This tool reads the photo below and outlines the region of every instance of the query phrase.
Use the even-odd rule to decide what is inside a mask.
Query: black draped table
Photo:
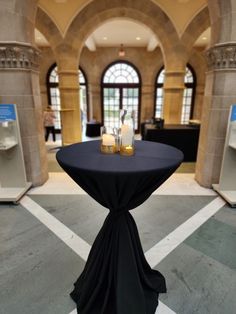
[[[99,233],[96,237],[83,272],[75,283],[74,289],[71,294],[72,299],[76,302],[78,314],[154,314],[158,303],[158,294],[166,292],[165,279],[161,273],[151,268],[145,259],[135,222],[129,211],[143,203],[179,166],[183,158],[183,154],[176,148],[163,144],[141,141],[135,141],[135,155],[127,157],[118,154],[108,155],[100,153],[100,141],[91,141],[72,145],[60,149],[56,156],[59,163],[72,179],[100,204],[110,210]]]
[[[89,137],[99,137],[101,133],[101,128],[102,124],[98,122],[89,122],[87,123],[86,124],[86,136]]]

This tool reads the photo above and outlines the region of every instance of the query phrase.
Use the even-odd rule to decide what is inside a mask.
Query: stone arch
[[[58,42],[62,42],[63,40],[62,36],[59,30],[56,25],[52,20],[47,14],[45,11],[43,11],[39,6],[38,8],[35,23],[35,27],[43,34],[48,41],[53,51],[58,43]]]
[[[234,0],[223,0],[225,1],[217,0],[208,0],[208,6],[209,10],[212,29],[211,38],[211,46],[223,42],[229,42],[234,40],[235,41],[236,39],[234,29],[233,21],[236,18],[232,16],[234,13],[236,9],[236,4]]]
[[[193,45],[198,38],[210,25],[210,19],[208,7],[206,6],[197,14],[189,24],[188,26],[181,37],[181,41],[186,48],[187,51],[191,51],[193,46]]]
[[[126,1],[128,0],[119,0],[121,1],[113,0],[109,1],[103,0],[98,1],[94,1],[90,3],[75,17],[67,31],[65,39],[65,43],[70,43],[72,49],[78,51],[78,56],[80,53],[84,42],[88,36],[90,34],[100,25],[106,21],[113,18],[120,17],[129,18],[140,22],[150,28],[158,38],[160,42],[160,45],[163,55],[165,50],[169,47],[173,47],[173,43],[179,43],[179,37],[175,28],[169,17],[166,14],[160,7],[149,0],[142,0],[138,1],[134,0]],[[57,48],[60,49],[60,43]]]

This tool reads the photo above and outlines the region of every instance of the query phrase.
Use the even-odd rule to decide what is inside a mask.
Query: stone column
[[[33,185],[42,185],[48,177],[46,152],[44,140],[44,134],[42,118],[41,97],[40,98],[38,67],[39,60],[39,51],[35,48],[34,43],[35,16],[37,8],[37,0],[10,0],[6,1],[1,1],[0,10],[1,27],[0,34],[0,103],[15,103],[17,106],[25,164],[26,170],[27,180],[33,183]]]
[[[177,70],[173,71],[169,70],[165,71],[164,92],[164,97],[163,118],[165,119],[165,123],[172,124],[178,124],[181,122],[181,118],[183,98],[183,92],[185,87],[184,85],[185,69],[176,71]]]
[[[143,83],[142,88],[141,97],[142,95],[141,102],[141,111],[140,115],[141,117],[140,122],[143,122],[148,119],[148,120],[152,118],[154,115],[154,108],[155,98],[154,100],[155,94],[155,89],[154,84],[144,84]]]
[[[102,106],[101,91],[101,86],[95,83],[91,83],[88,87],[89,97],[89,106],[90,106],[89,110],[90,116],[90,120],[93,119],[95,119],[100,122],[102,121]]]
[[[45,110],[47,109],[48,101],[47,86],[46,87],[45,82],[44,82],[41,84],[40,85],[41,100],[42,104],[42,109]]]
[[[204,90],[205,86],[203,85],[197,85],[195,93],[194,110],[193,115],[193,119],[201,120],[202,110],[204,98]]]
[[[82,128],[81,119],[80,106],[79,93],[78,68],[77,63],[75,66],[66,68],[64,62],[58,61],[58,67],[59,83],[61,106],[61,122],[62,128],[61,132],[62,136],[62,144],[67,145],[78,142],[81,142],[82,138],[81,133]]]
[[[235,104],[236,102],[236,91],[235,87],[236,83],[236,43],[225,43],[215,45],[208,50],[206,55],[209,69],[206,76],[206,82],[204,102],[201,123],[201,129],[198,153],[196,169],[196,179],[202,186],[211,187],[213,183],[218,183],[219,179],[222,159],[230,105]]]
[[[206,77],[206,83],[201,124],[201,128],[195,178],[200,184],[206,187],[210,187],[215,183],[219,182],[220,173],[224,147],[230,105],[236,103],[236,94],[235,90],[236,60],[236,4],[235,0],[208,0],[208,5],[211,22],[211,45],[206,54],[208,66],[208,71]]]

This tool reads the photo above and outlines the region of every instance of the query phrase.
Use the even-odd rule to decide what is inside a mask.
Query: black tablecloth
[[[105,155],[100,153],[99,140],[71,145],[63,148],[57,153],[57,159],[62,168],[91,196],[102,205],[107,207],[110,211],[93,245],[84,270],[76,282],[71,296],[76,303],[79,314],[154,314],[158,301],[158,294],[166,292],[165,278],[159,272],[151,269],[145,258],[141,245],[136,225],[132,216],[128,211],[143,203],[151,194],[160,185],[172,174],[182,161],[183,155],[181,151],[167,145],[141,141],[135,141],[135,155],[130,157],[118,155]]]
[[[86,136],[91,137],[99,137],[101,133],[100,128],[101,130],[101,123],[97,122],[90,122],[86,123]]]
[[[197,156],[198,144],[200,129],[199,125],[170,125],[166,124],[163,128],[159,129],[153,125],[147,124],[143,127],[143,140],[150,141],[162,143],[173,146],[182,151],[184,155],[184,161],[196,161]]]

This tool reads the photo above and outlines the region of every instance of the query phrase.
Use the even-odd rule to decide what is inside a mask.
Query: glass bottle
[[[130,111],[125,110],[121,110],[120,115],[121,122],[120,135],[120,154],[126,156],[131,156],[133,155],[135,150],[134,147],[134,124],[135,114],[134,110]]]

